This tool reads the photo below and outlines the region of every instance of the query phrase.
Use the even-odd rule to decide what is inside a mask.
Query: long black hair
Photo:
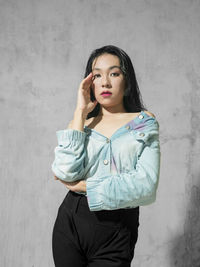
[[[120,67],[123,74],[125,78],[126,84],[125,92],[124,93],[123,102],[125,110],[129,113],[134,112],[139,112],[143,110],[147,110],[144,106],[138,84],[137,82],[135,73],[131,60],[124,50],[112,45],[107,45],[100,48],[94,50],[90,55],[87,63],[84,77],[87,77],[92,70],[92,65],[94,60],[101,55],[107,53],[114,55],[118,57],[120,62]],[[89,113],[87,115],[86,119],[88,119],[92,117],[96,117],[99,113],[100,109],[100,104],[98,103],[93,110]],[[91,99],[93,102],[95,98],[93,93],[92,90],[90,92]]]

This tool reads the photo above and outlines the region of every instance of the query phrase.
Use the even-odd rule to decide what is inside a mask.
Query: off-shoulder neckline
[[[139,119],[141,115],[144,116],[151,117],[149,118],[155,119],[155,117],[151,116],[142,110],[138,115],[129,121],[119,128],[113,133],[111,137],[107,137],[99,132],[92,128],[89,128],[89,127],[85,125],[84,128],[89,130],[108,139],[110,139],[120,130],[124,128],[129,124],[133,122],[134,122]]]

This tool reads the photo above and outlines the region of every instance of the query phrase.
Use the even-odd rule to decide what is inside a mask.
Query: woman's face
[[[106,53],[98,57],[93,61],[92,68],[93,78],[92,89],[96,99],[100,104],[106,107],[111,106],[113,106],[122,103],[124,94],[125,86],[126,82],[123,74],[120,68],[120,62],[118,57],[114,55]],[[104,91],[108,91],[112,93],[112,94],[108,96],[104,96],[100,94]]]

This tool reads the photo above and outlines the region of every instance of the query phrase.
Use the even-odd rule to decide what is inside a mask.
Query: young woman
[[[55,267],[81,267],[85,266],[94,267],[130,267],[134,254],[134,249],[138,237],[139,215],[139,206],[150,204],[155,201],[160,169],[159,125],[155,115],[145,109],[142,102],[132,63],[128,55],[119,47],[108,45],[95,50],[91,53],[86,67],[85,76],[79,87],[77,104],[73,119],[69,124],[67,129],[57,131],[58,145],[55,149],[55,159],[52,165],[52,169],[55,179],[61,181],[69,190],[65,198],[59,208],[53,231],[52,244]]]

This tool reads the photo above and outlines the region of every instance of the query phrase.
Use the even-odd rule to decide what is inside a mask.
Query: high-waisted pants
[[[134,254],[135,245],[138,237],[139,215],[139,207],[136,208],[126,209],[90,211],[87,200],[87,196],[70,191],[69,190],[67,194],[59,208],[56,220],[53,228],[52,243],[52,249],[54,262],[56,267],[130,267]]]

